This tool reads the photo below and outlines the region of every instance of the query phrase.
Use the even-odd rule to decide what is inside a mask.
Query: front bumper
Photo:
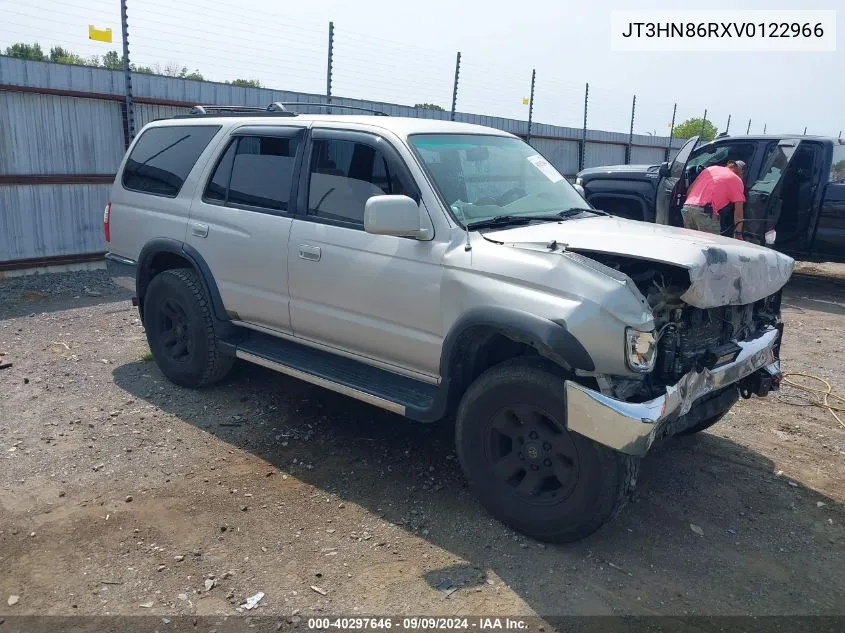
[[[136,289],[137,264],[134,260],[120,256],[110,252],[105,253],[106,266],[107,272],[115,283],[135,293]]]
[[[689,412],[696,401],[706,395],[736,383],[759,370],[764,369],[773,375],[780,375],[780,368],[777,354],[780,332],[774,329],[767,331],[755,340],[737,343],[742,349],[734,362],[711,370],[690,371],[677,383],[667,388],[665,395],[643,403],[630,403],[614,399],[572,381],[566,381],[568,428],[612,449],[635,456],[644,456],[668,423]]]

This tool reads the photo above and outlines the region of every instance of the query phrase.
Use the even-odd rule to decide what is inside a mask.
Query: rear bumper
[[[105,255],[106,267],[107,271],[113,282],[135,293],[136,289],[137,264],[134,260],[120,256],[108,251]]]
[[[712,370],[690,371],[678,383],[667,388],[665,395],[643,403],[629,403],[611,398],[572,381],[565,381],[569,429],[617,451],[636,456],[644,456],[668,423],[689,412],[695,402],[704,396],[734,384],[762,369],[774,376],[781,374],[777,351],[780,337],[779,330],[769,330],[755,340],[737,343],[742,349],[734,362]]]

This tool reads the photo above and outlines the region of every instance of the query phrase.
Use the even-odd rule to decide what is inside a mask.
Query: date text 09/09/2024
[[[428,617],[412,617],[392,618],[388,617],[356,618],[309,618],[307,622],[308,629],[313,630],[386,630],[394,629],[400,631],[431,630],[454,630],[458,631],[477,630],[529,630],[529,625],[525,620],[514,618],[479,617],[475,618],[455,617],[448,618]]]

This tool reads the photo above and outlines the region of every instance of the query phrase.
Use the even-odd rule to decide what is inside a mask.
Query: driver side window
[[[370,197],[381,195],[397,195],[406,193],[382,152],[366,144],[352,141],[320,139],[314,141],[310,166],[310,179],[308,201],[308,215],[363,227],[365,204]]]

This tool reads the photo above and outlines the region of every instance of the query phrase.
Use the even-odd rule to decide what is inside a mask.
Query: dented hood
[[[709,308],[724,305],[743,305],[755,302],[780,290],[792,274],[794,259],[770,249],[742,241],[692,230],[604,216],[566,220],[556,223],[543,223],[485,232],[485,238],[514,247],[545,251],[553,239],[560,247],[589,256],[590,252],[612,254],[678,266],[688,271],[691,285],[681,297],[686,303],[699,308]]]

